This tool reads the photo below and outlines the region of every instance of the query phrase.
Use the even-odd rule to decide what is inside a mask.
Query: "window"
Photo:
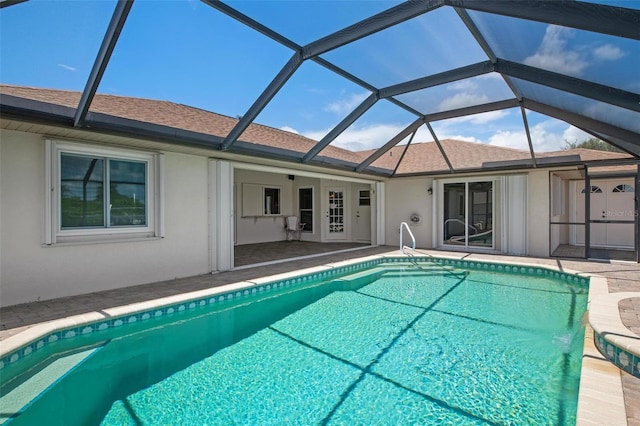
[[[48,244],[67,242],[73,242],[130,238],[144,238],[161,236],[159,201],[159,172],[161,155],[110,148],[55,141],[47,141],[47,152],[50,169],[47,178],[49,213],[47,234],[44,241]]]
[[[359,193],[359,206],[370,206],[370,191],[368,190],[360,190]]]
[[[143,161],[118,160],[109,158],[62,153],[60,157],[60,207],[61,229],[86,228],[105,228],[121,226],[146,226],[148,222],[146,197],[147,189],[147,163]]]
[[[590,193],[602,193],[602,191],[600,187],[596,186],[591,186],[590,189]],[[582,189],[581,193],[585,194],[585,189]]]
[[[302,232],[306,232],[313,233],[313,188],[309,187],[309,188],[298,188],[299,211],[300,223],[304,223],[305,225]]]
[[[630,185],[626,184],[620,184],[622,185],[618,185],[611,191],[615,193],[618,192],[634,192],[634,188]]]
[[[242,183],[242,217],[256,217],[281,215],[281,188],[273,185],[266,186],[258,184],[248,183]]]
[[[280,215],[280,188],[264,187],[264,215]]]

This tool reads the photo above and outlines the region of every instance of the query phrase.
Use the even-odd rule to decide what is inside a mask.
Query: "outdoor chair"
[[[287,241],[293,241],[294,239],[300,241],[301,239],[301,233],[306,223],[300,223],[297,216],[288,216],[285,218],[286,238]]]

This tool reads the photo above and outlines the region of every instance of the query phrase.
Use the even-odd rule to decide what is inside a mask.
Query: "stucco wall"
[[[245,244],[285,240],[284,217],[293,214],[293,181],[288,179],[288,175],[262,172],[249,170],[234,169],[234,179],[236,190],[236,244],[240,245]],[[279,215],[267,216],[243,216],[243,184],[255,184],[271,186],[280,188],[281,198],[280,202],[281,210]]]
[[[548,257],[549,253],[549,173],[547,170],[531,171],[528,178],[528,210],[527,214],[528,222],[528,250],[527,254],[531,256]]]
[[[386,200],[385,224],[387,245],[398,246],[400,237],[399,230],[401,222],[408,222],[411,214],[416,213],[422,216],[422,222],[417,225],[412,225],[410,228],[416,239],[416,246],[420,248],[432,248],[432,204],[435,196],[427,194],[428,188],[432,187],[432,178],[417,178],[415,179],[397,179],[386,182],[385,196]],[[410,244],[410,237],[405,233],[403,242],[406,246]]]
[[[374,216],[373,211],[375,207],[375,195],[370,184],[302,176],[295,176],[293,180],[289,179],[288,174],[273,173],[237,168],[234,172],[234,180],[236,199],[236,244],[240,245],[285,240],[284,217],[290,215],[298,215],[298,189],[302,187],[312,187],[314,192],[314,214],[313,233],[302,233],[302,241],[371,241],[372,229],[373,225],[369,222],[364,231],[357,232],[356,228],[360,211],[369,212],[370,217]],[[243,213],[244,193],[247,184],[278,187],[281,191],[281,214],[272,216],[253,216]],[[327,193],[328,189],[344,190],[344,213],[345,233],[337,235],[329,235],[327,229],[328,207]],[[359,209],[358,204],[359,190],[369,190],[371,197],[371,206],[367,209]]]
[[[2,255],[0,267],[1,301],[2,306],[79,294],[171,279],[209,272],[207,166],[207,158],[171,153],[165,154],[164,203],[165,238],[144,241],[90,244],[44,246],[45,199],[44,194],[44,142],[40,135],[2,130],[0,134],[1,166],[0,184],[2,197],[0,208],[1,231],[0,248]]]

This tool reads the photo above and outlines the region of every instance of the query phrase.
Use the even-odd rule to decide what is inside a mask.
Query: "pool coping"
[[[627,421],[620,372],[623,364],[640,371],[640,339],[623,325],[619,315],[618,302],[629,297],[638,297],[638,292],[609,293],[607,279],[599,275],[561,268],[554,265],[544,265],[519,261],[462,258],[462,255],[452,255],[441,253],[434,255],[419,252],[418,257],[457,261],[541,269],[590,279],[588,302],[589,327],[585,336],[578,404],[577,425],[590,424],[626,425]],[[373,261],[377,264],[381,259],[408,258],[398,250],[324,265],[229,284],[222,286],[184,293],[73,316],[35,325],[0,342],[0,359],[53,333],[114,318],[122,317],[178,304],[185,304],[199,299],[220,297],[225,294],[241,294],[249,289],[264,288],[267,284],[319,273],[337,273],[343,269]],[[625,354],[632,356],[625,363]]]

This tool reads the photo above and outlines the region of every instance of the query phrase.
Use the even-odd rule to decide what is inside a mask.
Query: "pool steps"
[[[34,374],[27,377],[16,377],[17,383],[11,383],[5,384],[13,387],[4,391],[0,397],[0,407],[2,407],[0,414],[0,425],[5,424],[21,412],[33,402],[44,392],[55,385],[76,368],[83,363],[103,347],[104,343],[100,345],[61,355],[49,362],[38,364],[43,367]],[[27,371],[21,376],[26,376]]]

